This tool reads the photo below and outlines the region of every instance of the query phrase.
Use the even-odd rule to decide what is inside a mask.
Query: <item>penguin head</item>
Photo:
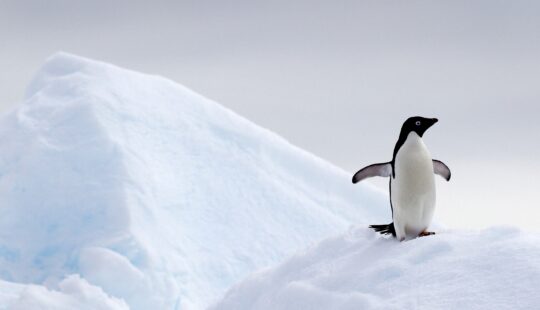
[[[401,135],[407,136],[411,132],[416,132],[421,138],[427,129],[428,129],[437,122],[438,122],[438,118],[426,118],[418,116],[408,118],[403,124],[401,131]]]

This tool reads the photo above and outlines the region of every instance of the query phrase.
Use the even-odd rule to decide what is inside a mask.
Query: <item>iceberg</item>
[[[382,220],[388,211],[386,195],[368,184],[352,186],[349,174],[329,163],[292,145],[277,135],[252,123],[217,103],[163,77],[147,75],[66,53],[57,53],[48,59],[29,86],[24,102],[0,119],[0,276],[1,281],[0,306],[32,305],[42,300],[44,305],[54,304],[55,296],[73,306],[83,296],[96,296],[101,308],[162,309],[201,309],[216,301],[232,285],[256,270],[277,264],[285,258],[319,240],[346,231],[350,225]]]

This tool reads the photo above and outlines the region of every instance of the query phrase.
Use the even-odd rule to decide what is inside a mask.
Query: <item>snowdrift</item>
[[[502,227],[473,232],[444,231],[436,235],[400,243],[393,239],[385,239],[364,228],[353,229],[344,235],[328,239],[306,251],[293,257],[278,267],[256,273],[231,289],[220,303],[210,308],[214,310],[238,309],[538,309],[540,305],[538,290],[540,286],[540,235],[522,232],[516,229]]]
[[[387,213],[386,196],[366,185],[351,186],[349,175],[328,163],[291,145],[276,135],[251,123],[212,101],[164,78],[137,73],[106,64],[59,52],[48,60],[29,87],[24,103],[0,120],[0,280],[0,305],[10,308],[30,308],[40,304],[45,308],[73,308],[150,309],[201,309],[217,299],[231,285],[259,268],[275,264],[296,251],[318,240],[346,230],[351,224],[378,221]]]

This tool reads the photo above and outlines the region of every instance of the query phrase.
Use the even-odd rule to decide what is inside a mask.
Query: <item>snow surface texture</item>
[[[161,77],[146,75],[60,52],[49,59],[31,83],[24,103],[0,120],[0,280],[0,307],[27,309],[38,307],[82,309],[86,308],[135,309],[200,309],[215,301],[233,284],[259,268],[278,263],[286,257],[318,240],[346,230],[353,223],[379,222],[389,214],[386,196],[366,185],[351,186],[349,174],[314,156],[291,145],[278,136],[251,123],[219,105]]]
[[[22,310],[35,309],[44,309],[67,310],[80,309],[87,310],[98,309],[125,310],[129,309],[128,305],[122,300],[116,298],[112,298],[105,294],[101,288],[91,285],[86,281],[77,275],[71,275],[58,284],[58,291],[51,291],[42,286],[36,285],[23,285],[0,281],[0,300],[2,303],[0,309]]]
[[[222,301],[211,309],[215,310],[236,309],[440,309],[540,309],[540,235],[521,232],[512,228],[493,228],[478,232],[465,232],[447,231],[440,234],[400,243],[393,239],[385,239],[364,228],[357,228],[342,236],[328,239],[304,253],[295,256],[276,268],[256,273],[230,290]]]

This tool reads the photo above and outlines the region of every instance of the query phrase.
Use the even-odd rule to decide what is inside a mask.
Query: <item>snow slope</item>
[[[385,239],[364,228],[352,229],[344,235],[328,239],[306,251],[295,256],[277,267],[256,273],[230,290],[222,301],[210,309],[216,310],[235,309],[540,309],[540,235],[522,232],[517,229],[500,227],[479,231],[444,231],[436,235],[400,243],[393,239]]]
[[[141,309],[201,309],[218,298],[228,287],[256,269],[274,264],[313,242],[345,230],[350,224],[377,221],[388,213],[385,195],[365,185],[352,186],[348,174],[320,159],[291,145],[276,135],[255,125],[217,104],[181,86],[161,77],[146,75],[60,52],[48,60],[29,87],[24,103],[0,120],[0,280],[0,305],[5,306],[55,302],[55,296],[73,305],[83,296],[95,296],[105,307]]]

